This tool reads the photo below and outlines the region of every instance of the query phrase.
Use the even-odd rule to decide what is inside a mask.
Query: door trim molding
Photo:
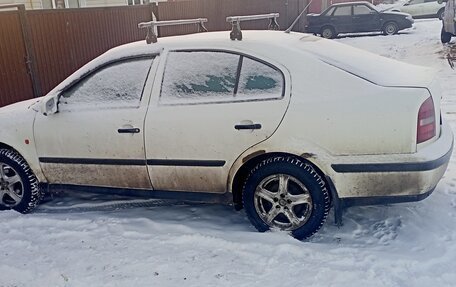
[[[124,165],[147,166],[145,165],[154,166],[176,166],[199,167],[223,167],[227,162],[223,160],[193,160],[171,159],[108,159],[86,158],[74,158],[52,157],[40,157],[39,159],[40,163],[66,164],[99,165]]]

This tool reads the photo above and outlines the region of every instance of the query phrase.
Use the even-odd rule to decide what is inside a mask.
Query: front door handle
[[[246,130],[261,129],[262,127],[262,125],[260,124],[238,124],[234,126],[236,130]]]
[[[120,128],[116,131],[119,131],[117,132],[121,134],[128,133],[139,133],[140,131],[140,129],[138,128]]]

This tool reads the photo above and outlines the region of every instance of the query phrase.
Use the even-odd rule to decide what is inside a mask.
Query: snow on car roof
[[[164,49],[215,49],[235,51],[248,54],[281,64],[292,72],[298,66],[306,65],[310,71],[317,71],[322,62],[345,71],[376,84],[384,86],[409,86],[424,87],[429,85],[434,77],[434,73],[431,69],[404,63],[384,57],[334,41],[320,38],[309,34],[299,33],[285,33],[281,31],[243,31],[243,41],[230,40],[228,31],[211,32],[159,38],[158,44],[147,44],[144,40],[119,46],[109,50],[80,69],[51,91],[51,93],[58,93],[66,86],[82,77],[99,66],[122,58],[135,56],[160,54]]]
[[[104,54],[108,57],[117,55],[147,52],[156,53],[163,49],[227,49],[246,53],[276,61],[293,71],[293,66],[307,64],[309,68],[322,62],[346,71],[376,84],[384,86],[399,86],[404,85],[420,87],[427,86],[431,83],[434,77],[434,69],[408,64],[392,59],[384,57],[334,41],[303,33],[285,33],[281,31],[243,31],[243,41],[234,41],[229,39],[229,32],[225,31],[219,32],[199,33],[180,36],[164,37],[159,39],[158,43],[149,45],[142,41],[124,45],[110,50]],[[361,1],[351,3],[365,3]]]

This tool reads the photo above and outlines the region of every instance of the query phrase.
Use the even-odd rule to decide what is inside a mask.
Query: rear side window
[[[160,104],[194,104],[259,100],[282,99],[284,85],[284,76],[278,69],[264,62],[241,55],[219,51],[178,51],[169,53],[165,70],[160,98]]]
[[[351,6],[340,6],[339,8],[338,6],[334,13],[334,16],[350,16],[351,14]]]
[[[283,79],[282,74],[272,67],[260,62],[244,57],[243,58],[239,81],[238,89],[235,97],[241,99],[272,99],[276,98],[282,94],[283,86]]]
[[[71,109],[79,105],[89,105],[93,107],[132,107],[139,106],[144,85],[152,62],[152,58],[140,58],[115,62],[99,69],[87,76],[72,86],[61,94],[60,102],[63,109]]]

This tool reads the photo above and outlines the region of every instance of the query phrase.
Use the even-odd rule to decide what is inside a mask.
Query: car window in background
[[[152,62],[152,58],[143,58],[141,59],[128,60],[114,63],[100,69],[80,81],[62,93],[60,101],[62,110],[71,109],[77,105],[86,105],[100,107],[124,107],[139,106],[144,85]]]
[[[337,7],[334,13],[334,16],[350,16],[351,14],[351,6],[340,6],[342,7]]]
[[[413,0],[407,3],[410,5],[412,5],[421,4],[425,2],[425,0]]]
[[[353,11],[354,15],[366,15],[371,13],[373,11],[370,8],[365,5],[354,5],[353,7]]]

